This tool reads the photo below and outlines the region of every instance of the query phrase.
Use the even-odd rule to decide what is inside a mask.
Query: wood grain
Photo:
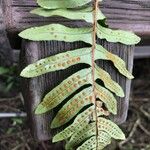
[[[0,66],[7,66],[11,64],[12,62],[12,49],[11,49],[9,41],[7,37],[7,34],[5,30],[4,19],[2,7],[2,0],[0,0]]]
[[[150,1],[148,0],[104,0],[101,4],[100,6],[105,15],[107,16],[108,20],[108,24],[113,28],[119,28],[128,30],[132,30],[140,35],[149,36],[150,34]],[[44,23],[45,24],[50,23],[55,21],[54,18],[44,18],[31,14],[29,14],[29,11],[36,7],[36,5],[35,0],[3,0],[5,8],[4,6],[5,17],[7,18],[6,21],[7,28],[9,32],[13,32],[20,31],[31,26],[38,25],[40,25]],[[62,19],[56,19],[56,22],[62,22]],[[63,19],[65,21],[68,21],[64,19]]]
[[[34,79],[23,79],[23,92],[26,104],[26,106],[29,118],[32,132],[35,138],[39,139],[40,140],[48,140],[55,131],[51,131],[49,127],[53,117],[55,113],[52,111],[46,114],[39,116],[35,116],[34,111],[37,106],[40,102],[43,96],[57,85],[67,77],[69,76],[84,66],[82,65],[77,65],[65,70],[46,74]],[[42,58],[62,52],[85,46],[85,44],[80,42],[72,43],[57,42],[52,41],[48,42],[36,42],[24,41],[21,53],[21,68],[23,68],[27,65],[36,61]],[[118,82],[123,88],[125,92],[126,96],[125,98],[117,98],[118,102],[118,115],[116,116],[112,116],[112,119],[119,124],[125,121],[126,119],[128,108],[130,89],[130,85],[131,81],[120,75],[110,62],[105,61],[105,63],[102,61],[98,61],[99,65],[101,66],[111,74],[112,78]],[[104,47],[108,48],[109,50],[118,55],[126,61],[128,69],[131,71],[133,66],[133,51],[134,47],[122,45],[123,44],[114,44],[108,43],[104,41],[100,41]]]

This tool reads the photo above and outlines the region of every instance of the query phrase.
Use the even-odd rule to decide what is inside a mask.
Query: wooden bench
[[[60,22],[66,25],[70,25],[72,26],[77,25],[79,26],[83,24],[83,21],[70,22],[66,19],[62,18],[43,18],[29,13],[29,11],[36,7],[35,0],[2,0],[1,6],[4,22],[6,27],[6,31],[12,48],[19,49],[21,48],[21,55],[20,64],[21,68],[25,67],[28,64],[34,62],[39,59],[47,56],[52,55],[65,50],[81,47],[85,44],[80,42],[72,43],[56,42],[52,41],[48,42],[33,42],[25,40],[22,41],[17,34],[24,29],[32,26],[36,26],[50,23],[54,23]],[[107,17],[109,26],[113,28],[118,28],[127,30],[131,30],[142,37],[142,41],[139,45],[146,45],[150,40],[150,0],[105,0],[100,6],[103,12]],[[31,130],[35,138],[42,140],[47,140],[51,137],[52,133],[49,129],[50,122],[53,115],[53,112],[48,113],[40,116],[35,116],[33,111],[39,103],[44,95],[59,83],[73,71],[78,69],[78,67],[72,67],[62,72],[50,73],[37,78],[31,79],[32,80],[27,79],[23,80],[22,89],[26,104],[27,111],[29,118],[31,126]],[[98,63],[112,75],[113,79],[117,81],[123,88],[125,92],[126,97],[122,99],[117,98],[118,100],[118,115],[112,118],[119,124],[125,121],[127,115],[131,81],[130,81],[119,75],[110,63],[104,63],[102,60]],[[105,41],[99,41],[103,45],[114,53],[118,55],[125,60],[127,64],[127,68],[131,71],[133,66],[134,46],[127,46],[117,43],[118,44],[109,43]]]

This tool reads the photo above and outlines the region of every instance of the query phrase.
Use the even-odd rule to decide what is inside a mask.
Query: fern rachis
[[[51,124],[51,128],[57,128],[69,122],[74,118],[71,124],[61,132],[54,136],[53,142],[64,140],[67,140],[66,145],[67,150],[73,149],[82,150],[91,149],[95,150],[102,149],[107,145],[111,143],[111,138],[120,139],[126,138],[120,128],[114,123],[107,118],[111,112],[114,116],[117,112],[117,102],[113,94],[116,94],[117,96],[124,97],[124,93],[119,84],[112,80],[110,75],[96,64],[95,61],[100,59],[112,61],[115,66],[121,74],[131,79],[133,78],[132,74],[126,70],[126,66],[123,60],[117,56],[107,51],[107,50],[97,43],[97,37],[101,39],[105,39],[110,42],[120,42],[129,45],[138,43],[140,39],[135,35],[133,33],[119,30],[112,30],[103,25],[105,16],[101,12],[98,6],[101,0],[84,0],[86,1],[79,0],[61,1],[63,2],[48,0],[38,0],[37,2],[42,7],[31,12],[45,17],[58,15],[73,20],[82,19],[93,24],[91,27],[73,28],[58,24],[52,24],[40,27],[36,27],[28,29],[19,34],[23,38],[36,41],[47,40],[53,40],[69,42],[82,41],[91,45],[92,46],[69,51],[45,58],[30,65],[22,71],[21,76],[30,78],[31,77],[35,77],[46,73],[65,69],[73,65],[84,63],[89,65],[89,68],[84,68],[73,74],[62,82],[46,95],[35,111],[36,114],[41,114],[51,110],[61,104],[66,98],[71,97],[62,107],[57,114]],[[97,78],[103,81],[105,88],[97,83]],[[93,2],[93,8],[84,5],[90,2]],[[73,96],[72,94],[76,92],[79,88],[83,88]],[[102,109],[104,103],[107,109],[107,110]],[[78,9],[74,8],[78,7]]]
[[[95,54],[96,44],[96,40],[97,24],[97,16],[98,4],[98,0],[96,0],[94,1],[94,5],[93,20],[94,20],[93,23],[93,41],[92,45],[93,43],[92,48],[92,78],[93,84],[92,82],[93,92],[93,97],[95,109],[95,120],[96,136],[96,150],[98,147],[98,141],[97,139],[99,134],[98,129],[98,122],[97,109],[97,105],[96,98],[97,98],[95,86]]]

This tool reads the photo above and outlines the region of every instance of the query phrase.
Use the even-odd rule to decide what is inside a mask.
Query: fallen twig
[[[149,119],[150,119],[150,114],[144,110],[143,105],[142,107],[141,105],[140,110],[145,116],[146,117]]]
[[[139,126],[145,133],[146,134],[149,136],[150,136],[150,133],[140,122]]]
[[[22,143],[18,145],[11,150],[17,150],[22,149],[20,148],[24,146],[24,143]]]
[[[119,143],[119,148],[122,149],[123,145],[127,143],[132,137],[136,131],[136,130],[140,123],[140,119],[138,119],[135,123],[129,135],[126,139],[126,140],[123,141]]]

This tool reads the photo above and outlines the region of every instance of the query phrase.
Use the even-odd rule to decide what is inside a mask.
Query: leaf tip
[[[125,135],[121,129],[120,130],[120,134],[118,136],[118,140],[125,140],[126,139]],[[116,137],[116,139],[117,139],[117,138]]]
[[[26,29],[19,33],[18,36],[24,39],[30,39],[28,40],[32,39],[31,36],[30,32],[31,33],[30,27],[29,29]],[[32,28],[31,27],[31,29],[32,29]]]
[[[122,140],[125,140],[126,138],[124,133],[121,134],[123,135],[119,138]]]
[[[19,33],[18,36],[22,38],[24,38],[23,33],[25,32],[23,31]]]
[[[21,71],[20,76],[23,77],[27,77],[26,72],[25,74],[25,69]]]
[[[114,114],[112,115],[117,115],[117,110],[116,110],[112,112]]]
[[[52,122],[50,128],[53,129],[55,128],[55,126]]]
[[[128,72],[129,73],[125,75],[127,78],[131,80],[134,79],[134,75],[133,77],[132,73]]]
[[[53,137],[52,142],[52,143],[56,143],[56,142],[60,141],[58,135],[57,134]]]
[[[125,93],[122,87],[119,85],[118,95],[116,95],[122,98],[125,97]]]
[[[56,122],[55,117],[51,124],[51,129],[57,128],[58,126]]]
[[[38,115],[46,113],[48,110],[41,104],[39,104],[37,108],[35,110],[35,114]]]
[[[40,113],[41,115],[40,110],[38,106],[35,111],[36,116],[37,115],[40,115]]]
[[[141,38],[140,37],[136,35],[137,37],[136,36],[136,40],[137,44],[136,42],[137,45],[141,40]]]
[[[31,10],[30,13],[31,14],[35,14],[35,10]]]
[[[21,71],[20,76],[23,77],[28,78],[33,77],[27,72],[29,71],[27,67]]]
[[[122,98],[126,96],[125,95],[124,92],[121,93],[117,95]]]
[[[61,126],[63,124],[60,124],[60,123],[55,117],[51,124],[51,129],[57,128]]]
[[[129,78],[130,79],[134,79],[134,76],[131,74]]]

